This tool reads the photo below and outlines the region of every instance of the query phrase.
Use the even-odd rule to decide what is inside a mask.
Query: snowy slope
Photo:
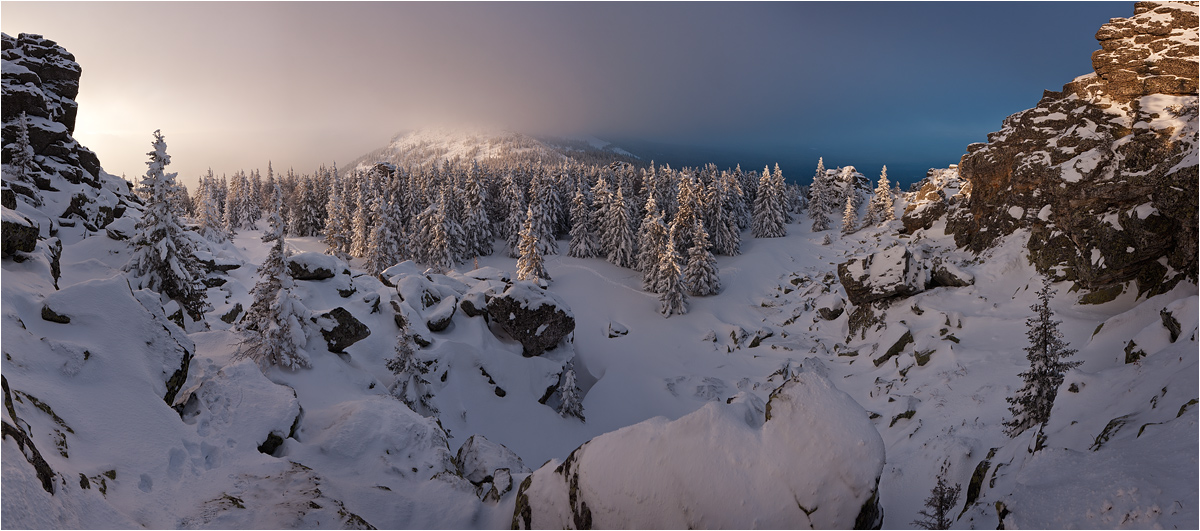
[[[67,325],[43,321],[40,300],[53,293],[44,268],[4,261],[4,373],[14,396],[37,396],[72,432],[25,400],[14,406],[57,478],[54,498],[44,492],[11,438],[5,442],[5,526],[306,527],[361,520],[378,527],[494,527],[510,525],[520,473],[496,505],[482,502],[471,484],[456,476],[450,458],[470,435],[479,434],[514,451],[531,468],[566,455],[589,439],[653,418],[677,419],[743,392],[762,401],[794,374],[821,373],[870,413],[887,449],[879,493],[886,527],[908,526],[942,466],[966,490],[979,463],[992,454],[983,487],[959,525],[995,526],[998,500],[1010,525],[1106,527],[1117,516],[1145,524],[1193,526],[1196,520],[1195,430],[1196,360],[1196,286],[1188,285],[1145,301],[1126,296],[1101,306],[1078,306],[1064,288],[1052,304],[1083,365],[1066,378],[1081,391],[1060,393],[1043,450],[1029,457],[1027,439],[1004,436],[1005,398],[1020,386],[1024,323],[1038,277],[1023,256],[1019,237],[978,259],[956,250],[937,227],[919,237],[976,278],[975,286],[927,290],[887,310],[888,329],[847,340],[849,306],[834,279],[835,264],[905,238],[870,229],[825,245],[800,222],[782,239],[746,239],[740,257],[718,257],[724,291],[717,296],[692,299],[692,312],[663,320],[654,297],[638,290],[640,275],[599,260],[549,256],[550,289],[569,305],[578,323],[570,346],[585,394],[586,422],[562,417],[539,401],[554,360],[521,357],[519,343],[498,339],[481,319],[457,314],[447,332],[425,333],[434,343],[420,352],[448,375],[444,382],[433,378],[442,431],[385,394],[392,377],[383,365],[397,338],[391,310],[372,312],[373,293],[387,300],[397,291],[352,270],[353,296],[341,297],[342,280],[303,282],[305,304],[317,314],[344,306],[373,332],[340,355],[326,351],[319,333],[309,335],[314,368],[293,373],[270,369],[264,378],[236,356],[238,336],[217,318],[236,302],[248,307],[255,265],[267,252],[254,231],[240,235],[216,253],[245,265],[228,272],[226,285],[209,289],[211,330],[171,336],[196,345],[186,388],[208,387],[211,405],[191,420],[182,419],[163,402],[163,363],[146,354],[111,357],[91,344],[120,344],[114,331],[161,322],[114,275],[127,253],[122,242],[96,236],[63,246],[61,291],[49,298],[80,315]],[[81,313],[96,288],[133,308],[119,316]],[[909,331],[914,341],[880,366],[870,362],[895,343],[901,329]],[[257,450],[272,431],[288,436],[273,457]],[[80,475],[97,479],[112,469],[104,494],[80,487]],[[1140,363],[1124,364],[1124,347],[1131,338],[1148,354]],[[1159,313],[1171,311],[1184,330],[1172,343]],[[486,256],[479,265],[512,271],[513,259]],[[310,494],[282,496],[261,484],[267,481]],[[1095,439],[1117,418],[1125,419],[1094,452]],[[297,250],[321,249],[314,237],[293,240]],[[1080,508],[1077,519],[1062,521],[1061,504]],[[1071,493],[1049,506],[1059,484],[1073,485]],[[1095,471],[1086,489],[1075,478],[1080,468]],[[845,308],[834,320],[823,319],[821,307]],[[60,431],[70,457],[55,450]]]

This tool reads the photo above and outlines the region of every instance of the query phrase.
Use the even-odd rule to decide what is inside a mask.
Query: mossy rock
[[[899,420],[904,419],[911,419],[915,414],[915,410],[908,410],[904,412],[894,416],[891,420],[889,427],[893,427]]]

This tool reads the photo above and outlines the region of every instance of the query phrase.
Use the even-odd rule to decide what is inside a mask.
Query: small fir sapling
[[[1053,318],[1050,301],[1055,292],[1051,286],[1051,279],[1045,276],[1041,290],[1037,291],[1038,302],[1030,307],[1036,314],[1026,320],[1029,345],[1025,348],[1026,356],[1030,363],[1030,369],[1019,374],[1025,383],[1015,396],[1006,398],[1012,417],[1004,422],[1005,432],[1014,437],[1029,428],[1045,423],[1049,418],[1057,393],[1067,371],[1080,365],[1082,361],[1063,361],[1077,352],[1068,347],[1059,328],[1061,321]]]

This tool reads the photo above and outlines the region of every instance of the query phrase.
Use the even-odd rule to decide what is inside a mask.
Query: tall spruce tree
[[[16,140],[10,165],[12,173],[8,180],[31,185],[34,181],[34,176],[40,171],[34,159],[35,153],[29,141],[28,124],[28,118],[23,110],[18,117]],[[36,207],[41,205],[40,196],[30,190],[28,194],[23,194],[30,198]]]
[[[546,271],[540,244],[540,236],[537,232],[537,215],[531,205],[527,210],[526,224],[520,234],[521,240],[519,248],[521,254],[517,263],[517,272],[518,280],[528,280],[535,281],[541,280],[549,282],[550,278]]]
[[[137,233],[132,240],[133,253],[124,270],[132,273],[138,287],[156,291],[176,302],[195,320],[201,319],[205,304],[205,291],[198,281],[203,275],[190,240],[184,233],[170,199],[175,192],[176,173],[165,173],[164,168],[171,163],[164,138],[157,129],[153,134],[152,151],[146,154],[151,158],[147,163],[149,167],[141,183],[148,196],[142,219],[137,225]]]
[[[929,510],[923,509],[918,513],[921,518],[911,523],[920,528],[930,530],[948,530],[953,522],[952,511],[956,506],[961,488],[961,484],[955,484],[952,488],[947,484],[944,477],[945,469],[942,473],[938,475],[936,486],[932,489],[929,497],[925,499],[924,506]]]
[[[1015,396],[1006,398],[1012,417],[1004,422],[1007,434],[1014,437],[1029,428],[1045,423],[1049,418],[1058,390],[1064,380],[1066,371],[1081,365],[1081,361],[1063,361],[1077,352],[1067,346],[1058,327],[1062,322],[1053,318],[1050,301],[1055,292],[1051,286],[1051,278],[1044,277],[1042,288],[1037,292],[1038,302],[1030,307],[1035,314],[1026,321],[1029,346],[1025,347],[1026,357],[1030,364],[1030,369],[1019,374],[1024,381],[1024,385]]]
[[[473,160],[466,179],[464,192],[465,206],[463,229],[468,241],[469,255],[474,256],[487,256],[493,253],[493,242],[492,225],[489,219],[486,207],[487,200],[487,188],[484,182],[484,175],[476,162]]]
[[[843,216],[841,233],[844,235],[853,233],[858,230],[858,218],[852,195],[847,195]]]
[[[281,214],[283,201],[281,189],[277,183],[272,192],[272,207],[270,211],[269,228],[263,233],[263,242],[273,244],[267,258],[258,269],[259,279],[251,292],[253,302],[240,326],[246,335],[244,354],[257,361],[261,368],[274,365],[291,370],[310,367],[311,362],[305,349],[307,338],[306,324],[311,314],[293,292],[294,282],[287,264],[288,251],[285,244],[284,233],[285,223]]]
[[[639,231],[639,238],[637,267],[643,274],[643,289],[647,291],[656,292],[659,285],[659,263],[661,255],[668,239],[669,232],[663,220],[663,215],[659,210],[654,196],[650,196],[646,203],[646,213]]]
[[[811,231],[818,232],[830,229],[831,220],[829,216],[833,213],[829,209],[830,202],[836,197],[837,193],[823,164],[823,158],[819,158],[818,166],[809,190],[809,201],[808,206],[809,216],[812,221]]]
[[[679,315],[687,313],[688,309],[687,297],[682,277],[682,271],[680,265],[680,256],[676,248],[673,238],[669,236],[659,260],[659,275],[661,283],[660,292],[660,312],[668,318],[672,315]]]
[[[630,220],[630,210],[625,199],[623,187],[618,185],[617,190],[608,209],[608,216],[604,223],[604,233],[611,246],[607,248],[607,260],[615,265],[628,268],[634,265],[635,242]]]
[[[772,175],[768,167],[765,167],[759,179],[757,195],[753,210],[753,217],[752,236],[759,238],[770,238],[786,236],[786,221],[781,186]]]
[[[583,191],[581,189],[576,191],[571,208],[571,216],[570,243],[567,256],[578,258],[587,258],[599,256],[601,252],[596,234],[595,223],[590,209],[587,204]]]
[[[863,224],[865,226],[882,224],[895,219],[891,186],[887,177],[887,168],[884,166],[874,194],[868,205],[868,209]]]
[[[708,234],[702,223],[697,222],[694,227],[693,245],[688,254],[688,259],[684,274],[684,282],[689,292],[695,296],[706,296],[716,294],[720,291],[721,286],[715,257],[709,250],[709,241]]]
[[[347,210],[345,198],[341,195],[344,186],[335,169],[330,177],[327,206],[328,218],[326,224],[324,241],[328,248],[326,252],[343,259],[348,259],[349,237],[348,239],[350,221]]]

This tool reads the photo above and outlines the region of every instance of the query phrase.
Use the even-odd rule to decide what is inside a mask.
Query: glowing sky
[[[956,163],[968,143],[982,141],[1009,114],[1035,106],[1043,89],[1057,90],[1076,76],[1089,73],[1096,29],[1110,18],[1132,16],[1133,3],[553,3],[184,3],[1,3],[0,26],[6,34],[40,33],[70,50],[83,67],[76,138],[96,152],[108,173],[142,175],[153,130],[164,131],[175,170],[189,186],[209,166],[219,174],[273,165],[310,173],[318,164],[346,161],[385,144],[394,133],[433,121],[488,123],[528,132],[555,132],[713,148],[711,159],[724,165],[736,160],[753,169],[777,160],[789,174],[811,175],[817,156],[825,156],[827,166],[854,164],[874,179],[881,164],[906,183],[922,176],[925,168]]]

